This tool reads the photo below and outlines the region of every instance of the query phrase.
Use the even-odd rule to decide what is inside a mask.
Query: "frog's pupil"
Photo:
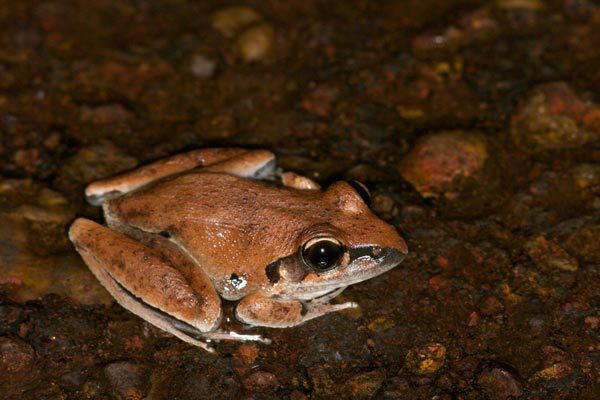
[[[313,268],[320,270],[327,270],[337,265],[342,257],[343,251],[340,245],[327,240],[323,240],[305,249],[305,256]]]

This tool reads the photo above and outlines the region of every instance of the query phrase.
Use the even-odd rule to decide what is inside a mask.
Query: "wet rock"
[[[340,92],[339,88],[335,86],[323,84],[321,85],[317,85],[302,99],[301,105],[303,109],[317,116],[326,117],[330,114],[332,107]]]
[[[482,314],[486,316],[492,316],[498,314],[504,310],[504,305],[497,297],[493,296],[488,296],[480,303],[479,308]]]
[[[429,375],[435,373],[444,365],[446,357],[446,347],[439,343],[428,343],[423,345],[411,348],[405,358],[405,366],[413,373],[419,375]]]
[[[541,0],[496,0],[495,5],[498,9],[505,10],[520,10],[537,11],[541,11],[547,8],[547,5]]]
[[[5,337],[0,337],[0,393],[2,393],[2,397],[9,398],[16,396],[37,385],[38,381],[39,370],[36,366],[35,353],[29,344],[17,338]]]
[[[373,398],[380,389],[386,376],[386,371],[382,369],[375,370],[355,375],[345,382],[344,386],[342,398],[363,399],[368,399]]]
[[[213,28],[225,36],[230,38],[234,37],[244,28],[262,19],[262,16],[257,11],[250,7],[243,5],[238,5],[221,8],[212,14],[211,23]]]
[[[318,364],[310,366],[307,370],[308,376],[310,381],[313,388],[313,395],[317,398],[324,398],[334,396],[338,389],[338,385],[332,379],[326,368]]]
[[[372,332],[376,333],[383,332],[394,327],[397,322],[396,320],[387,316],[381,316],[374,319],[367,323],[367,328]]]
[[[237,348],[236,355],[246,364],[251,364],[255,361],[259,354],[259,350],[256,344],[252,343],[243,343]]]
[[[0,237],[6,237],[6,241],[15,243],[23,241],[28,244],[29,249],[38,255],[43,256],[64,251],[70,247],[64,234],[67,224],[74,216],[74,209],[62,194],[44,187],[29,180],[0,180],[0,195],[4,200],[0,205],[0,213],[5,221],[0,232]]]
[[[486,42],[492,40],[500,34],[500,26],[493,16],[489,7],[484,7],[463,15],[452,24],[440,31],[426,32],[419,35],[415,36],[411,43],[413,52],[419,56],[427,56],[438,53],[446,54],[454,52],[463,47],[477,43]]]
[[[111,143],[102,143],[87,147],[82,148],[74,155],[65,161],[61,169],[59,178],[58,179],[61,186],[65,185],[75,191],[76,189],[71,182],[75,182],[81,185],[86,185],[95,180],[113,175],[136,166],[138,162],[135,158],[130,156]],[[79,186],[80,194],[83,197],[83,187]]]
[[[63,254],[73,249],[66,235],[68,225],[75,215],[74,210],[70,202],[61,194],[29,180],[2,180],[0,184],[0,195],[3,200],[0,204],[0,216],[4,222],[0,226],[0,288],[5,289],[12,300],[23,301],[38,298],[49,293],[65,294],[83,303],[108,302],[108,296],[88,271],[79,258],[72,253]]]
[[[132,113],[122,105],[117,103],[112,104],[108,104],[92,107],[82,107],[80,114],[80,119],[82,123],[86,123],[94,125],[108,125],[126,121],[132,118]]]
[[[547,273],[559,270],[574,272],[578,270],[578,263],[576,259],[568,254],[566,251],[553,240],[547,240],[544,236],[540,235],[528,240],[524,245],[524,249],[532,260],[541,271]]]
[[[187,357],[183,354],[174,354],[170,362],[152,372],[151,398],[160,399],[188,399],[192,400],[217,399],[233,399],[253,397],[249,396],[243,397],[240,392],[240,383],[231,376],[231,367],[217,367],[218,362],[214,360],[207,361],[204,355],[200,357],[195,357],[191,360]]]
[[[372,197],[372,202],[370,206],[373,211],[379,216],[385,220],[390,220],[398,214],[399,208],[393,198],[387,195],[383,194],[379,194]]]
[[[253,373],[247,377],[243,381],[243,386],[247,389],[252,391],[261,392],[265,392],[270,390],[274,390],[278,385],[279,387],[279,382],[275,374],[269,372],[263,371],[258,371]]]
[[[419,139],[412,150],[404,160],[400,163],[399,168],[402,177],[413,185],[418,192],[424,197],[438,197],[443,196],[450,199],[454,199],[460,195],[460,184],[481,171],[486,161],[489,157],[487,144],[485,138],[479,133],[459,131],[449,131],[430,135]]]
[[[228,38],[235,38],[235,42],[236,48],[242,59],[246,62],[254,62],[263,60],[270,54],[274,44],[275,34],[275,30],[272,24],[263,20],[263,16],[253,9],[247,6],[229,6],[221,9],[212,14],[212,27]]]
[[[534,374],[533,379],[548,380],[557,380],[562,379],[567,377],[573,373],[573,367],[570,363],[564,362],[558,362],[560,363],[553,364],[543,369],[538,371]]]
[[[201,54],[196,54],[191,57],[189,64],[189,69],[192,74],[193,75],[200,78],[205,78],[212,77],[215,72],[217,64],[215,60],[209,58]]]
[[[570,169],[570,173],[575,186],[579,191],[580,196],[585,199],[592,199],[600,197],[600,164],[583,163],[577,165]]]
[[[592,225],[590,226],[584,226],[572,233],[567,239],[565,245],[566,249],[572,254],[573,254],[581,261],[585,263],[593,263],[597,264],[600,263],[600,239],[600,225]]]
[[[239,34],[236,40],[236,47],[242,58],[246,62],[255,62],[265,59],[271,52],[274,46],[275,30],[272,24],[265,22],[261,22],[248,27]]]
[[[447,209],[457,212],[474,214],[495,206],[506,197],[506,185],[502,187],[503,177],[496,156],[497,151],[484,135],[479,132],[459,131],[445,131],[421,137],[415,144],[412,150],[399,164],[399,171],[403,178],[410,183],[423,197],[438,199],[440,204],[444,204]]]
[[[543,368],[534,373],[532,380],[557,380],[565,378],[572,374],[574,370],[573,366],[570,360],[568,360],[568,356],[566,352],[553,346],[546,346],[542,348],[543,362]]]
[[[149,389],[149,376],[146,368],[140,365],[127,362],[120,362],[107,365],[104,370],[105,375],[111,386],[110,390],[115,398],[125,400],[137,400],[145,397]]]
[[[502,367],[490,367],[492,368],[487,368],[480,373],[477,379],[477,383],[485,394],[491,399],[497,399],[516,398],[522,395],[523,393],[522,385],[512,372]]]
[[[575,149],[600,140],[600,107],[576,94],[572,88],[564,82],[553,82],[540,85],[534,88],[521,99],[518,106],[511,119],[511,132],[512,138],[517,147],[524,152],[531,154],[537,154],[549,151],[559,151],[567,149]]]

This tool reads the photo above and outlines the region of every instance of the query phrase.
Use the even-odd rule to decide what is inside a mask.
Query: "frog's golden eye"
[[[302,246],[301,253],[303,263],[310,269],[316,272],[322,272],[327,271],[336,267],[340,264],[344,253],[344,245],[335,238],[327,237],[318,237],[309,240]]]
[[[351,180],[347,183],[354,188],[354,189],[361,198],[366,205],[370,206],[372,199],[371,195],[369,191],[365,185],[358,181],[354,180]]]

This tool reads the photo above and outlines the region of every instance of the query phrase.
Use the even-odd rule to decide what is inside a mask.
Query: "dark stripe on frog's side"
[[[276,261],[272,263],[271,263],[266,267],[265,272],[266,275],[271,285],[273,285],[277,283],[280,279],[279,270],[279,260]]]

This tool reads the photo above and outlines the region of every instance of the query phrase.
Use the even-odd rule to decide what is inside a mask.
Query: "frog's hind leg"
[[[87,187],[85,192],[87,201],[93,205],[100,205],[106,200],[120,196],[147,184],[162,178],[200,167],[209,169],[216,172],[225,172],[240,176],[261,179],[272,174],[275,169],[274,154],[266,150],[250,150],[239,148],[210,148],[195,150],[172,156],[137,168],[133,170],[114,177],[94,182]]]
[[[154,325],[193,345],[212,351],[205,342],[200,341],[195,337],[204,337],[204,333],[213,331],[219,324],[222,316],[220,298],[212,286],[200,293],[196,292],[188,283],[183,275],[152,250],[135,240],[87,219],[79,218],[72,225],[69,231],[69,237],[90,269],[102,284],[117,301],[122,306]]]

